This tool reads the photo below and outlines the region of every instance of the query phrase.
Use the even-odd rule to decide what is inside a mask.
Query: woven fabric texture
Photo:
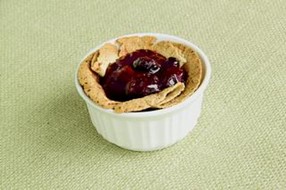
[[[143,0],[129,1],[125,0],[87,1],[30,1],[0,0],[0,189],[286,189],[286,18],[285,14],[286,2],[265,0],[259,1],[250,0],[234,1],[203,1]],[[74,83],[75,70],[79,62],[88,50],[109,39],[122,35],[137,32],[155,32],[176,35],[191,41],[203,49],[210,59],[213,71],[211,81],[205,94],[202,114],[196,127],[184,140],[169,148],[153,152],[134,152],[122,149],[105,141],[96,131],[90,121],[84,101],[77,94]]]

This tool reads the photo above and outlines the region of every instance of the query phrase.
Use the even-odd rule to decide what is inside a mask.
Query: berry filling
[[[123,57],[119,59],[108,67],[105,76],[101,78],[100,82],[105,92],[107,97],[113,100],[121,101],[125,101],[146,96],[160,91],[166,88],[174,85],[179,82],[185,82],[186,78],[186,74],[182,68],[180,68],[180,64],[178,60],[174,57],[166,58],[160,54],[150,50],[145,50],[141,49],[134,52],[130,53]]]

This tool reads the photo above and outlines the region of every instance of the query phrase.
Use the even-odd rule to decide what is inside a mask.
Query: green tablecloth
[[[1,0],[0,5],[0,113],[0,189],[193,189],[286,189],[286,62],[286,1],[186,1],[126,1],[69,1],[25,1]],[[156,32],[176,35],[191,41],[203,49],[210,59],[213,70],[211,82],[205,94],[203,110],[197,126],[184,140],[169,148],[160,151],[143,153],[124,150],[109,143],[99,136],[90,121],[85,104],[76,91],[74,84],[74,73],[79,62],[89,49],[108,39],[121,35],[136,32]]]

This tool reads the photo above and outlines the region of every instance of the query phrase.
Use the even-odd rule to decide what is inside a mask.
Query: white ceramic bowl
[[[114,43],[116,39],[128,36],[140,36],[149,35],[154,36],[159,40],[167,40],[183,44],[190,47],[196,51],[202,60],[203,68],[203,80],[196,92],[183,102],[172,107],[154,111],[123,113],[116,113],[112,110],[105,109],[95,104],[84,92],[80,85],[77,76],[78,70],[77,68],[75,81],[77,90],[82,98],[85,100],[90,116],[91,120],[97,131],[106,140],[123,148],[138,151],[149,151],[161,149],[172,145],[185,137],[195,126],[200,115],[201,111],[203,96],[205,90],[209,82],[211,73],[211,67],[208,59],[201,49],[190,42],[175,36],[155,33],[137,33],[119,37],[105,42],[90,51],[81,62],[89,55],[99,49],[104,44],[109,42]]]

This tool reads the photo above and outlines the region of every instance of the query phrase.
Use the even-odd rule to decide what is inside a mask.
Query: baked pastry
[[[78,76],[79,81],[87,96],[98,105],[107,109],[111,109],[119,113],[126,112],[145,111],[151,109],[160,109],[169,107],[180,103],[193,94],[200,84],[202,79],[202,65],[201,60],[197,53],[189,47],[172,41],[159,41],[153,36],[135,36],[120,38],[113,43],[106,43],[98,50],[90,54],[80,65]]]

